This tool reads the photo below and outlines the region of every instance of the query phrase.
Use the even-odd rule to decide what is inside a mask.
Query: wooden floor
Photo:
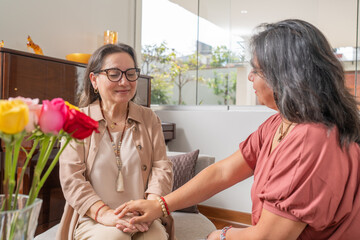
[[[251,226],[251,214],[219,208],[211,207],[210,206],[198,205],[199,211],[204,215],[211,221],[213,222],[217,229],[221,229],[225,227],[226,226],[231,226],[239,228],[245,228],[249,226]]]

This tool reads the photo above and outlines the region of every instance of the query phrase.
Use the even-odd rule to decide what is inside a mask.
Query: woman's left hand
[[[145,222],[141,223],[133,224],[133,227],[134,225],[136,229],[129,228],[123,225],[119,224],[116,225],[117,228],[124,232],[129,233],[144,232],[148,231],[151,224],[152,223]],[[128,213],[123,217],[121,219],[127,222],[130,222],[130,218],[131,219],[135,216],[139,216],[139,214],[135,212],[136,213]]]
[[[207,240],[220,240],[221,230],[218,230],[214,231],[208,235]]]

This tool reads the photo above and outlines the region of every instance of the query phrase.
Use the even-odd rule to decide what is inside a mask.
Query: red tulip
[[[66,133],[72,134],[71,136],[77,139],[81,140],[88,137],[92,134],[93,131],[100,132],[97,130],[98,126],[98,122],[94,120],[82,112],[78,111],[74,109],[68,109],[68,113],[66,122],[65,123],[63,128]]]

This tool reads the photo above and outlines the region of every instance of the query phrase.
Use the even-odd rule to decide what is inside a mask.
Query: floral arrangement
[[[20,188],[25,172],[34,153],[38,148],[38,159],[34,171],[33,178],[26,206],[30,205],[34,202],[46,180],[57,163],[62,152],[72,139],[81,140],[91,135],[93,131],[98,131],[98,122],[92,119],[85,114],[80,112],[78,108],[60,98],[56,98],[50,101],[45,99],[40,106],[38,99],[33,99],[19,97],[6,100],[0,100],[0,137],[5,148],[5,153],[4,176],[3,186],[5,198],[1,207],[1,211],[10,210],[16,210],[17,203],[16,203]],[[59,140],[64,142],[55,157],[46,169],[47,163],[55,144],[59,144]],[[18,159],[20,151],[24,151],[26,155],[26,159],[20,173],[16,174],[17,172]],[[25,149],[22,145],[24,140],[33,142],[31,148]]]

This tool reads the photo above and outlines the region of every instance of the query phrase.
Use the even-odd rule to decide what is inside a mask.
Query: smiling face
[[[103,101],[110,104],[117,104],[128,103],[134,96],[136,92],[137,81],[129,82],[124,73],[118,82],[110,82],[105,72],[102,72],[98,74],[90,73],[90,77],[92,85],[94,89],[98,89],[100,95]],[[122,52],[118,52],[106,56],[103,62],[102,70],[106,69],[117,68],[123,71],[125,71],[130,68],[135,68],[135,64],[133,59],[128,53]]]
[[[248,76],[248,80],[252,82],[253,82],[253,87],[258,98],[259,103],[275,110],[278,110],[276,103],[275,103],[273,91],[268,84],[263,74],[258,65],[256,58],[253,58],[252,62],[251,60],[252,69]]]

